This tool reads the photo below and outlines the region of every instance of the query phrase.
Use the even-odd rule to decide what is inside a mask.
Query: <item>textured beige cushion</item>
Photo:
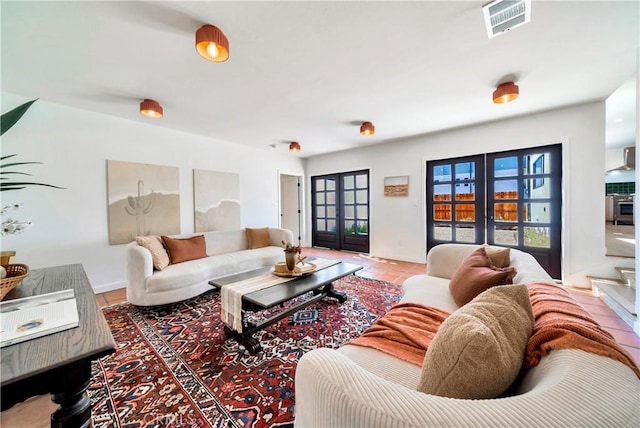
[[[496,267],[500,268],[504,268],[510,266],[510,248],[504,248],[492,247],[487,245],[485,248],[488,256],[492,264]]]
[[[461,399],[488,399],[497,397],[508,389],[518,375],[521,369],[526,345],[532,333],[534,324],[532,309],[527,288],[524,284],[493,287],[482,293],[469,303],[455,312],[444,321],[426,352],[420,381],[417,390],[428,394]]]
[[[163,245],[161,238],[158,236],[146,236],[142,237],[135,237],[137,244],[147,249],[151,254],[154,268],[158,270],[162,270],[170,264],[170,260],[167,252]]]
[[[172,238],[163,235],[162,237],[163,242],[168,252],[171,264],[181,263],[181,262],[203,258],[207,257],[206,250],[206,243],[203,235],[199,235],[184,239]]]
[[[263,248],[264,247],[270,246],[270,242],[269,227],[263,228],[246,228],[246,232],[249,244],[249,249]]]
[[[454,300],[458,306],[462,306],[469,302],[479,294],[489,288],[496,285],[502,285],[511,283],[515,273],[515,268],[511,267],[503,268],[497,268],[491,262],[484,247],[480,247],[474,251],[461,263],[451,279],[449,285],[450,291]]]

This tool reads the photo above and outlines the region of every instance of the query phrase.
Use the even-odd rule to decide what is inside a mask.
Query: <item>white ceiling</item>
[[[487,1],[337,2],[212,2],[43,2],[1,1],[2,90],[91,111],[271,150],[286,152],[289,141],[300,141],[302,157],[386,142],[400,143],[407,137],[607,98],[626,81],[634,84],[632,104],[627,96],[620,97],[635,108],[635,81],[639,36],[639,3],[635,1],[533,1],[531,22],[493,39],[487,38],[481,6]],[[212,64],[195,54],[194,31],[206,22],[220,27],[230,40],[230,61]],[[520,87],[520,99],[505,105],[493,105],[490,95],[497,84],[512,77]],[[165,117],[157,120],[147,119],[137,112],[142,98],[157,99],[164,107]],[[370,138],[358,135],[361,121],[373,121],[377,133]],[[627,131],[611,137],[609,144],[628,145],[636,139]],[[620,110],[632,124],[635,133],[635,111]]]

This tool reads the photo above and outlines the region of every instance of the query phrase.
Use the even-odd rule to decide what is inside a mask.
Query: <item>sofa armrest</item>
[[[282,247],[282,241],[295,244],[293,234],[290,230],[286,229],[274,228],[269,228],[270,242],[271,245],[274,246]]]
[[[461,263],[466,259],[469,254],[477,249],[480,245],[468,244],[452,244],[447,243],[437,245],[429,250],[427,257],[427,274],[436,277],[450,279],[453,275]]]
[[[153,262],[151,253],[145,248],[139,245],[135,241],[127,245],[127,282],[126,286],[127,300],[134,305],[146,305],[146,279],[153,275]]]
[[[381,378],[363,369],[346,356],[331,349],[322,348],[308,352],[300,359],[295,376],[296,412],[295,424],[296,428],[309,427],[504,427],[522,426],[533,427],[588,426],[636,426],[640,418],[636,411],[636,398],[640,392],[640,382],[629,368],[618,362],[607,358],[575,350],[554,351],[525,377],[528,388],[516,396],[486,400],[467,400],[444,398],[419,392]]]

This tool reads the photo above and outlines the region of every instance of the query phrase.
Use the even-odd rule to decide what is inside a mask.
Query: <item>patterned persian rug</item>
[[[167,307],[139,308],[126,303],[102,309],[117,343],[117,352],[93,363],[92,381],[88,390],[93,407],[93,426],[98,427],[249,427],[292,426],[295,412],[294,381],[297,362],[304,353],[319,347],[336,348],[359,335],[400,299],[401,285],[353,276],[335,282],[335,288],[348,294],[348,300],[342,305],[331,299],[324,299],[258,333],[263,350],[253,357],[233,340],[225,340],[220,315],[220,301],[218,292],[210,292],[175,305],[172,313]],[[265,311],[256,316],[267,317],[275,312]]]

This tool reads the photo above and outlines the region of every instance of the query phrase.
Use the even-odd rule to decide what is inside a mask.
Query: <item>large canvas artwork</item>
[[[219,230],[231,230],[240,228],[240,185],[239,174],[195,169],[193,174],[194,184],[194,200],[195,210],[194,214],[195,232],[201,232]]]
[[[180,214],[179,171],[177,167],[173,167],[107,160],[107,168],[109,240],[109,244],[119,244],[131,242],[136,236],[157,235],[171,235],[180,233]]]

